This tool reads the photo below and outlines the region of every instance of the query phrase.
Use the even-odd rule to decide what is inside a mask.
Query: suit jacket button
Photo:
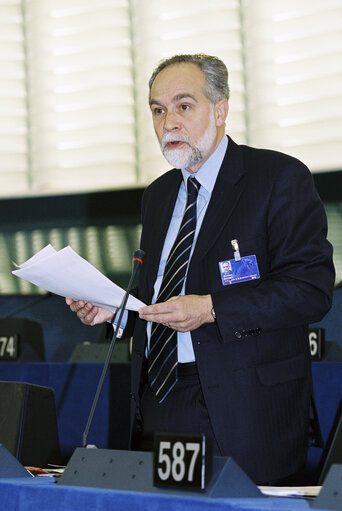
[[[235,334],[234,334],[237,339],[241,339],[242,337],[242,333],[240,331],[236,331]]]

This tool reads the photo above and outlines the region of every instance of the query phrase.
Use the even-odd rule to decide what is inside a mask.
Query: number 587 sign
[[[207,449],[205,435],[194,435],[162,433],[156,433],[154,437],[154,486],[161,486],[189,488],[205,489],[206,475],[206,451]]]

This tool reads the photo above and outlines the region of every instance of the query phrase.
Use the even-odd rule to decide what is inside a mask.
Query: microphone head
[[[139,249],[135,251],[133,255],[133,263],[136,259],[137,260],[142,264],[142,260],[145,254],[145,252],[141,249]]]
[[[139,249],[135,251],[133,255],[132,264],[133,269],[132,270],[133,274],[135,274],[138,270],[138,269],[143,263],[143,258],[145,254],[145,253],[143,250]]]

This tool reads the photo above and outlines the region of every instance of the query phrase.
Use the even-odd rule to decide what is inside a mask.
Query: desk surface
[[[218,499],[198,497],[163,495],[146,493],[67,486],[55,485],[53,481],[39,478],[31,479],[0,479],[0,495],[3,508],[7,511],[32,511],[32,509],[40,509],[44,511],[98,511],[102,510],[129,511],[151,510],[174,511],[231,511],[235,510],[254,511],[293,511],[310,510],[309,502],[305,500],[289,498],[240,498],[228,499],[222,498]]]

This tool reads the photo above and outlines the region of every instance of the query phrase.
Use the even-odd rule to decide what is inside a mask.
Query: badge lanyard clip
[[[234,252],[234,258],[236,262],[241,261],[241,255],[240,257],[239,247],[237,239],[233,239],[235,240],[231,240],[231,244],[233,248]]]

